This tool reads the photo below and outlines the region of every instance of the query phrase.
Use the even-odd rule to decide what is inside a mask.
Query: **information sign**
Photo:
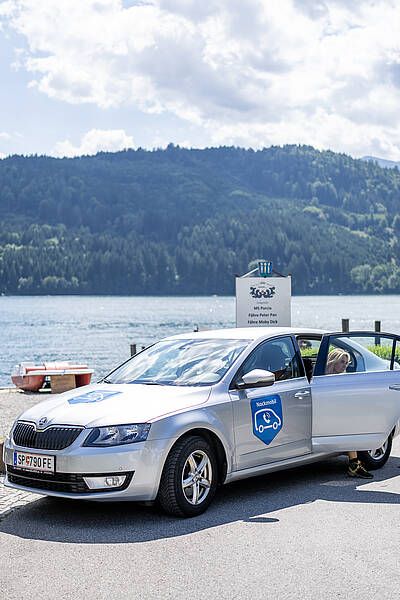
[[[288,277],[240,277],[236,278],[236,327],[260,327],[291,326],[291,276]]]

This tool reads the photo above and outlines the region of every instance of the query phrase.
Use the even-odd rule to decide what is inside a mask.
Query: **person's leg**
[[[357,477],[362,478],[369,479],[373,478],[373,475],[367,471],[358,458],[356,451],[349,451],[348,454],[349,458],[348,475],[352,477]]]

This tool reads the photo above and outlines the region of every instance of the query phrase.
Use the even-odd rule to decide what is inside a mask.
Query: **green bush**
[[[392,347],[390,346],[371,345],[366,348],[376,355],[383,359],[391,360],[392,351]],[[316,357],[318,352],[315,348],[301,348],[301,353],[302,357]],[[400,348],[396,347],[395,356],[395,362],[400,363]],[[330,346],[329,351],[332,351],[336,346]]]
[[[372,345],[367,347],[368,349],[369,350],[378,356],[383,359],[389,360],[390,362],[392,353],[392,347],[390,346],[386,346]],[[400,363],[400,349],[396,345],[395,358],[395,362]]]
[[[304,357],[316,358],[318,353],[318,350],[315,348],[300,348],[301,356]]]

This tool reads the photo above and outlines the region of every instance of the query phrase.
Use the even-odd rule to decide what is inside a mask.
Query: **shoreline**
[[[150,299],[171,298],[182,299],[186,298],[191,299],[202,298],[227,298],[236,299],[236,294],[215,294],[217,293],[187,295],[183,294],[163,294],[159,295],[149,294],[147,295],[137,294],[88,293],[52,294],[41,293],[29,294],[23,294],[0,292],[0,298],[78,298],[76,297],[89,298],[97,297],[102,298],[125,298]],[[399,292],[385,293],[357,292],[346,293],[338,292],[317,292],[319,293],[297,294],[292,292],[291,298],[314,298],[321,297],[325,298],[330,297],[340,298],[360,296],[364,298],[371,297],[371,298],[390,297],[400,297],[400,290]]]

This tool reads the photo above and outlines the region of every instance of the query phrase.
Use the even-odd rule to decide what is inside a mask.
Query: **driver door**
[[[255,467],[273,462],[311,453],[311,399],[310,386],[305,374],[296,343],[291,336],[284,336],[263,342],[248,356],[232,380],[229,391],[233,408],[235,444],[235,470]],[[263,369],[275,373],[276,382],[272,385],[263,387],[250,387],[246,389],[237,389],[236,384],[247,373],[254,369]]]
[[[328,452],[358,450],[364,451],[379,447],[383,444],[400,418],[400,370],[399,363],[400,351],[400,336],[371,332],[350,332],[325,335],[322,339],[311,383],[313,405],[312,414],[312,442],[313,452]]]

